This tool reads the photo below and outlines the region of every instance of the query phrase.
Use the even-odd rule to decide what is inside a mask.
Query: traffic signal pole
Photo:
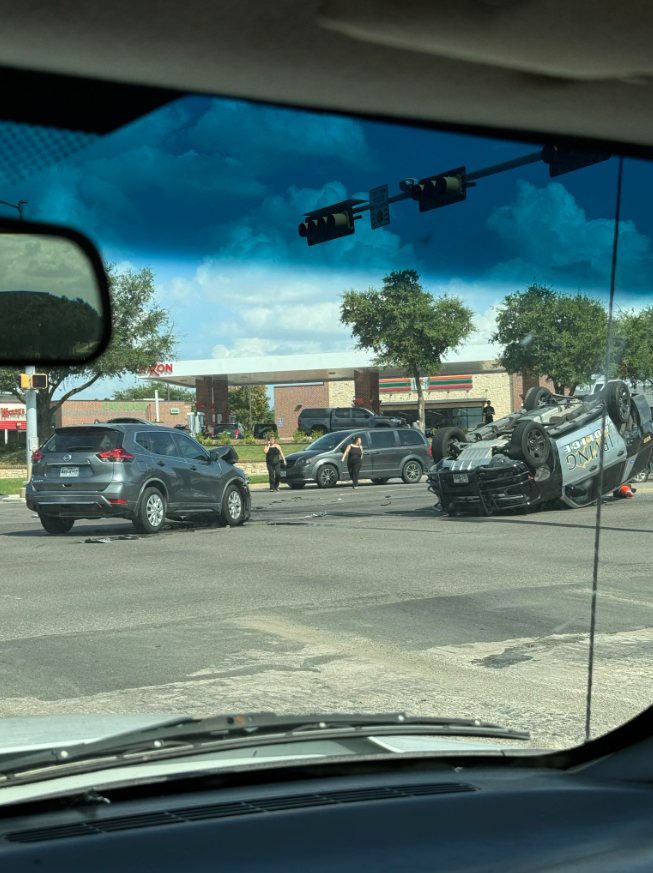
[[[26,439],[27,479],[31,479],[32,468],[31,455],[39,446],[37,420],[37,402],[36,398],[37,392],[33,387],[25,389],[26,415]],[[30,376],[30,381],[35,372],[35,366],[26,366],[25,373]]]
[[[361,213],[370,211],[372,231],[390,223],[389,204],[411,199],[418,202],[420,213],[466,200],[466,188],[476,186],[476,180],[538,162],[548,165],[550,178],[552,178],[610,159],[610,153],[588,152],[552,145],[546,145],[538,150],[504,162],[470,172],[463,166],[420,179],[407,178],[399,182],[401,193],[388,197],[388,185],[384,184],[370,190],[369,201],[350,199],[304,214],[304,219],[298,228],[300,236],[306,238],[309,246],[330,241],[355,232],[355,220],[362,218]]]
[[[466,174],[466,180],[471,181],[530,164],[535,163],[542,160],[542,149],[509,161],[504,162]]]
[[[471,182],[475,180],[540,161],[542,160],[542,149],[522,156],[518,158],[468,173],[466,173],[465,178],[466,182]],[[410,192],[402,192],[402,193],[389,197],[387,201],[389,204],[406,200],[412,199]],[[354,211],[358,213],[369,211],[371,207],[369,202],[355,205]]]

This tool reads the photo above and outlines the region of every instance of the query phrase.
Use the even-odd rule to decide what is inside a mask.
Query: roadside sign
[[[385,184],[370,190],[369,194],[371,225],[373,230],[390,223],[389,207],[388,200],[388,185]]]
[[[283,418],[279,418],[278,421],[278,425],[279,427],[283,427],[284,423],[284,419]]]
[[[31,452],[38,450],[39,446],[39,440],[38,436],[34,437],[33,435],[29,440],[29,448]]]

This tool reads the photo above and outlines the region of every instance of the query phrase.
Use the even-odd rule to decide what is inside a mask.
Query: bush
[[[218,445],[223,446],[231,444],[231,439],[228,431],[223,431],[218,434],[215,443]]]
[[[320,430],[313,430],[311,433],[311,440],[315,440],[320,438],[324,435],[324,431]]]
[[[307,436],[304,431],[297,429],[293,434],[292,438],[295,443],[301,443],[307,441]]]
[[[248,445],[256,445],[257,441],[254,436],[252,432],[246,432],[243,440],[243,444]]]

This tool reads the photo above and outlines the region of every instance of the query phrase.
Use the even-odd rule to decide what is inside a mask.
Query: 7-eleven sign
[[[427,377],[420,377],[419,381],[423,392],[428,392],[429,389],[430,377],[426,376]],[[411,380],[411,391],[417,391],[417,386],[416,381],[413,377]]]

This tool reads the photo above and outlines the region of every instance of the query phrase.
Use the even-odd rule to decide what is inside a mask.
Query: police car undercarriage
[[[586,506],[631,480],[648,465],[653,447],[651,411],[642,394],[631,394],[625,382],[613,379],[595,394],[579,397],[557,396],[545,388],[533,388],[525,395],[523,408],[490,424],[482,425],[467,434],[456,428],[440,428],[433,439],[434,466],[428,476],[430,490],[437,495],[440,507],[450,515],[468,511],[488,516],[499,511],[518,508],[525,509],[559,505],[574,507]],[[603,481],[599,484],[601,451],[604,457]]]

